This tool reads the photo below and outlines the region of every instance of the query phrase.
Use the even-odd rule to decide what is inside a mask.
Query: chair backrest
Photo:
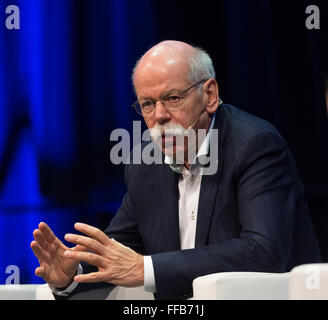
[[[316,264],[306,264],[298,266],[292,269],[290,273],[289,290],[289,300],[328,300],[328,263],[318,263]]]

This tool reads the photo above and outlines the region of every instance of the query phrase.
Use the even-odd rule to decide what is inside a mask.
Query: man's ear
[[[217,82],[215,79],[211,78],[212,79],[207,80],[204,85],[204,89],[207,96],[207,105],[206,109],[209,114],[214,114],[218,108],[219,104],[219,90]]]

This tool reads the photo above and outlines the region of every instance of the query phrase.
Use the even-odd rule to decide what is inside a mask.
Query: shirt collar
[[[201,146],[198,151],[197,155],[196,156],[196,162],[191,165],[190,170],[191,171],[200,165],[199,161],[197,161],[200,157],[207,156],[209,152],[210,140],[211,129],[213,128],[215,121],[215,116],[214,116],[211,122],[211,124],[206,136]],[[184,168],[184,164],[174,164],[172,158],[165,155],[164,162],[164,163],[169,165],[172,170],[173,171],[181,174]]]

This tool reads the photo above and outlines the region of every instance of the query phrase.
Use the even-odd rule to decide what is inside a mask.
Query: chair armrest
[[[298,266],[292,269],[290,273],[289,290],[289,300],[328,300],[328,263],[317,263],[315,264],[306,264]]]
[[[143,286],[132,288],[127,288],[118,286],[111,290],[106,299],[107,300],[154,300],[153,294],[145,291]],[[44,284],[38,286],[36,290],[36,300],[53,300],[55,299],[50,288],[49,288],[48,284]],[[86,294],[92,297],[92,290]],[[82,299],[86,299],[86,296],[79,297]]]
[[[35,293],[38,286],[39,285],[25,284],[23,285],[0,285],[0,300],[35,300]]]
[[[36,295],[36,300],[55,300],[55,299],[54,295],[53,295],[51,290],[48,285],[49,284],[42,284],[37,287],[35,295]]]
[[[246,272],[221,272],[196,278],[193,282],[193,300],[288,300],[288,289],[289,273],[268,273]]]

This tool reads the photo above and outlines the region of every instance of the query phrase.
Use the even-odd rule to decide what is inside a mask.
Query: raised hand
[[[108,282],[117,285],[132,287],[139,286],[144,284],[144,271],[143,256],[134,251],[130,248],[110,238],[100,230],[87,224],[77,223],[74,225],[75,229],[87,235],[89,237],[72,234],[67,234],[65,237],[66,240],[86,248],[92,252],[86,252],[67,250],[64,255],[73,259],[82,260],[97,267],[98,267],[98,272],[94,272],[73,277],[76,282]]]
[[[80,250],[85,251],[86,249],[82,246],[77,246],[73,248],[69,248],[62,243],[54,234],[47,224],[43,222],[41,222],[36,230],[34,230],[33,234],[35,241],[31,241],[31,247],[36,257],[38,258],[40,266],[35,271],[36,275],[43,278],[47,283],[58,288],[63,288],[68,286],[73,280],[74,275],[75,275],[80,261],[78,259],[66,256],[63,252],[70,251],[76,251]]]

